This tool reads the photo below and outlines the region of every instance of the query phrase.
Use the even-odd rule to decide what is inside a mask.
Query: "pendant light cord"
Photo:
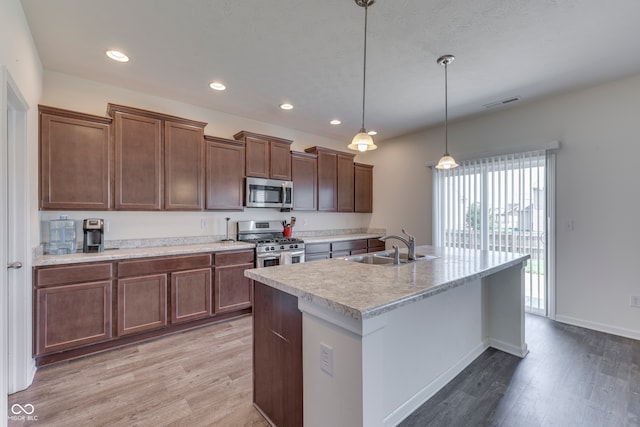
[[[448,62],[445,61],[444,66],[445,64],[445,155],[448,156],[448,101],[448,85],[447,72]]]
[[[365,128],[365,107],[366,85],[366,72],[367,50],[367,32],[368,10],[369,0],[364,0],[365,15],[364,38],[364,49],[363,72],[363,86],[362,109],[362,119],[361,132],[364,132]]]

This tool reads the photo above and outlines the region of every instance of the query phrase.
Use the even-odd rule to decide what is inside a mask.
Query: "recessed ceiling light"
[[[337,125],[341,124],[341,121],[337,119],[334,119],[330,121],[330,124],[333,125]]]
[[[377,131],[373,130],[371,130],[367,132],[368,134],[368,135],[372,136],[377,135]]]
[[[226,86],[223,84],[219,82],[211,82],[209,86],[213,89],[218,91],[222,91],[226,89]]]
[[[129,57],[123,53],[119,51],[113,50],[108,50],[110,51],[106,51],[106,55],[113,60],[120,62],[127,62],[129,61]]]
[[[292,104],[286,103],[284,103],[280,105],[280,108],[284,110],[290,110],[294,108]]]

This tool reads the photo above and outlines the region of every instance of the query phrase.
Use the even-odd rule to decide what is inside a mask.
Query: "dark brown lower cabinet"
[[[244,276],[244,270],[253,268],[254,250],[242,250],[129,259],[115,261],[36,267],[34,271],[34,355],[37,367],[190,328],[250,314],[252,309],[252,281]]]
[[[107,340],[111,337],[111,327],[112,323],[111,310],[112,280],[107,280],[93,282],[40,288],[36,290],[36,332],[35,337],[36,345],[35,354],[46,354]]]
[[[254,336],[254,404],[276,427],[303,426],[303,382],[302,359],[302,315],[298,308],[297,298],[258,282],[254,282],[254,314],[253,318]]]
[[[252,306],[251,280],[244,276],[244,270],[254,267],[254,250],[237,252],[215,254],[214,281],[214,287],[215,291],[214,302],[214,312],[217,314],[236,310]]]
[[[207,317],[211,315],[211,268],[204,268],[204,269],[176,272],[171,274],[171,323],[180,323]]]
[[[147,276],[118,279],[118,336],[142,332],[166,326],[167,322],[167,306],[166,302],[167,290],[167,274],[156,274]]]

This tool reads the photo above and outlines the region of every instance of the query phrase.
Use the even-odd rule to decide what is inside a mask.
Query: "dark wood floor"
[[[233,426],[269,426],[252,406],[251,335],[251,317],[177,334],[160,339],[41,369],[29,389],[10,396],[9,404],[33,404],[38,420],[33,422],[9,421],[9,426]],[[526,331],[530,352],[524,360],[490,348],[448,385],[401,424],[406,426],[545,426],[640,426],[640,342],[557,323],[537,316],[527,316]]]
[[[640,341],[628,339],[554,322],[544,318],[531,315],[526,318],[526,337],[530,352],[524,360],[493,349],[487,350],[465,370],[402,423],[402,427],[473,426],[552,426],[565,427],[576,426],[640,426]]]

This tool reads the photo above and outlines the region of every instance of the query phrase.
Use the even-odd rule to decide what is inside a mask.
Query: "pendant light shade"
[[[439,57],[437,61],[438,65],[444,65],[445,69],[445,153],[440,159],[438,163],[435,167],[438,169],[449,169],[454,168],[459,166],[453,157],[449,155],[448,150],[448,92],[447,69],[448,65],[455,60],[455,56],[451,55],[444,55]]]
[[[364,128],[362,128],[359,133],[355,135],[351,142],[348,146],[349,149],[356,150],[362,152],[375,149],[378,147],[374,143],[373,138],[368,134]]]
[[[364,41],[363,81],[362,110],[362,119],[361,128],[358,134],[355,135],[348,147],[350,149],[362,152],[376,149],[377,147],[374,142],[372,137],[367,132],[365,128],[365,105],[366,83],[366,63],[367,41],[367,27],[368,7],[374,4],[375,0],[355,0],[355,3],[359,6],[365,9]]]

